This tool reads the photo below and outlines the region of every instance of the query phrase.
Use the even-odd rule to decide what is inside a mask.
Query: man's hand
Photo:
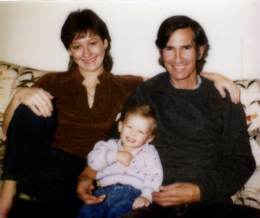
[[[153,201],[160,205],[164,207],[171,206],[175,206],[199,202],[201,198],[201,193],[199,188],[197,185],[190,183],[176,183],[169,185],[165,186],[161,186],[160,191],[161,192],[154,192],[153,195]]]
[[[19,102],[24,104],[28,106],[36,115],[46,117],[52,116],[51,115],[53,109],[53,106],[51,101],[53,98],[53,96],[48,92],[40,88],[33,87],[31,88],[22,88],[18,90],[15,97]]]
[[[150,201],[146,198],[141,196],[139,197],[137,197],[134,201],[132,207],[134,209],[136,209],[144,207],[148,207],[150,205]]]
[[[92,196],[92,192],[94,188],[93,180],[89,178],[84,178],[80,177],[80,178],[77,185],[77,192],[80,199],[85,203],[89,205],[94,204],[100,203],[101,202],[105,199],[105,195],[99,196],[98,197],[93,195]]]
[[[130,152],[124,151],[118,151],[117,156],[117,161],[126,166],[129,166],[130,163],[133,158],[133,156]]]

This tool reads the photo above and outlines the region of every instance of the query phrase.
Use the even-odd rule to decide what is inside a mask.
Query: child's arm
[[[100,171],[106,167],[107,166],[117,161],[117,146],[113,139],[108,141],[100,141],[96,143],[92,151],[89,153],[87,158],[88,164],[93,170]]]
[[[149,146],[146,150],[144,158],[145,162],[145,167],[143,167],[142,172],[145,176],[144,181],[144,186],[142,190],[141,196],[147,199],[151,202],[152,202],[152,192],[159,191],[159,189],[162,183],[163,177],[163,171],[161,162],[158,153],[153,145],[149,145]]]

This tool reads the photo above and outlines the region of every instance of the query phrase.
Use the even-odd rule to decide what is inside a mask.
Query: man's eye
[[[192,48],[192,46],[190,45],[186,45],[188,46],[184,46],[184,49],[188,50]]]

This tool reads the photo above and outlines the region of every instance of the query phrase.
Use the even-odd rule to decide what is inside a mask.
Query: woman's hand
[[[22,103],[28,106],[36,115],[46,117],[52,116],[51,115],[53,108],[52,102],[53,96],[48,92],[40,88],[32,87],[30,88],[22,88],[18,90],[15,96],[15,97],[19,103]]]
[[[216,88],[222,97],[225,98],[226,96],[226,91],[229,93],[231,100],[234,103],[239,103],[240,101],[240,89],[235,85],[233,81],[224,76],[220,74],[214,73],[206,73],[205,72],[201,73],[202,76],[214,82],[214,84]]]
[[[175,206],[199,202],[201,198],[201,193],[199,188],[197,185],[190,183],[176,183],[169,185],[165,186],[161,186],[160,191],[161,192],[154,192],[153,195],[153,201],[160,205],[164,207],[171,206]]]

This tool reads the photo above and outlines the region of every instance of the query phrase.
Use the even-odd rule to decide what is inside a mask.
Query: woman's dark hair
[[[61,32],[61,39],[66,49],[69,49],[70,45],[74,38],[83,33],[87,33],[89,31],[93,33],[98,35],[103,41],[107,39],[108,45],[108,47],[106,48],[104,60],[103,62],[104,68],[106,72],[110,72],[112,68],[113,64],[113,62],[112,58],[110,54],[111,42],[111,38],[107,27],[104,21],[95,13],[92,10],[88,9],[83,9],[85,10],[80,10],[74,11],[69,14],[62,27]]]
[[[194,35],[194,41],[196,46],[197,54],[199,54],[199,48],[203,45],[205,49],[203,54],[202,54],[201,58],[197,58],[196,69],[197,67],[197,72],[200,73],[201,72],[206,61],[206,57],[208,53],[209,48],[209,44],[208,39],[204,30],[200,24],[194,20],[186,16],[180,15],[178,16],[174,16],[170,17],[163,21],[163,22],[159,28],[156,41],[155,42],[158,49],[162,50],[166,45],[172,33],[179,29],[182,29],[189,28],[193,31]],[[164,67],[163,61],[162,60],[160,56],[159,63]]]

